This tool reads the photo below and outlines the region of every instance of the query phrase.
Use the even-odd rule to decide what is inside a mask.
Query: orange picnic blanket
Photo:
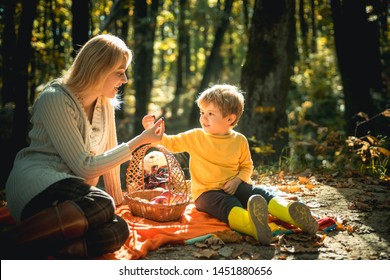
[[[130,229],[130,236],[122,247],[117,251],[111,254],[107,254],[101,257],[101,259],[139,259],[145,257],[149,251],[157,249],[163,245],[172,243],[179,244],[183,244],[187,240],[207,234],[231,229],[225,223],[204,213],[197,210],[194,204],[189,204],[179,220],[171,222],[157,222],[132,215],[127,205],[120,206],[117,210],[117,214],[126,220]]]
[[[157,222],[132,215],[127,205],[122,205],[117,208],[116,213],[127,221],[130,231],[130,236],[122,247],[114,253],[102,255],[99,259],[139,259],[145,257],[149,251],[158,249],[161,246],[170,243],[183,244],[187,240],[211,233],[230,229],[226,224],[214,218],[203,212],[197,211],[194,204],[189,204],[186,208],[185,212],[179,220],[172,222]],[[11,225],[15,222],[6,207],[0,207],[0,223]]]
[[[116,213],[127,221],[130,229],[130,236],[122,247],[115,252],[101,256],[99,259],[123,260],[136,259],[140,259],[146,257],[149,251],[155,250],[164,245],[169,244],[185,244],[186,241],[209,234],[228,230],[232,230],[225,223],[203,212],[198,211],[193,204],[189,204],[186,208],[184,213],[179,220],[172,222],[157,222],[132,215],[128,206],[124,205],[118,207]],[[325,217],[318,220],[320,229],[326,231],[333,230],[336,225],[335,221],[331,218]],[[11,225],[15,222],[6,207],[0,207],[0,224],[6,224]],[[274,218],[269,217],[269,222],[277,223],[292,233],[300,232],[300,230]],[[279,234],[275,230],[273,234]]]

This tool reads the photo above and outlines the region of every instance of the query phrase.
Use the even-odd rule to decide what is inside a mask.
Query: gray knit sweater
[[[116,132],[114,114],[114,108],[106,98],[102,96],[98,98],[94,112],[92,125],[88,120],[82,105],[75,96],[70,93],[64,86],[55,81],[51,85],[47,86],[34,104],[32,118],[32,129],[29,134],[31,141],[30,146],[23,149],[16,156],[13,167],[6,184],[6,191],[7,205],[12,215],[19,220],[22,211],[26,204],[35,196],[57,181],[67,178],[75,177],[84,179],[88,184],[96,186],[101,175],[103,175],[105,189],[113,198],[116,204],[120,204],[122,200],[122,195],[120,177],[120,164],[129,160],[131,155],[129,148],[125,143],[117,145]]]

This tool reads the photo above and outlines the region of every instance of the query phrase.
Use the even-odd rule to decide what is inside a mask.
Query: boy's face
[[[225,135],[229,133],[232,128],[231,125],[234,121],[236,116],[233,114],[223,117],[221,112],[219,108],[212,103],[207,104],[199,104],[200,112],[200,123],[202,127],[207,133],[215,135]]]

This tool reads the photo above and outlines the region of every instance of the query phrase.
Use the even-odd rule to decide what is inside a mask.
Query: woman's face
[[[232,118],[234,118],[234,114],[223,117],[221,112],[219,108],[210,102],[209,104],[205,104],[199,105],[200,109],[200,123],[205,132],[215,135],[225,135],[229,133],[231,129]]]
[[[102,93],[105,97],[110,98],[114,98],[118,92],[120,87],[128,81],[126,74],[127,64],[125,59],[121,64],[108,74],[103,84]]]

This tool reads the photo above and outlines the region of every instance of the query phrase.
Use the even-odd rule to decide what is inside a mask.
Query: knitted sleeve
[[[128,160],[129,155],[129,151],[126,144],[122,144],[100,155],[96,155],[88,150],[89,146],[85,131],[86,127],[85,121],[83,116],[74,100],[65,94],[61,93],[59,89],[55,89],[53,92],[49,92],[40,96],[35,105],[35,111],[34,115],[42,124],[45,128],[52,144],[60,157],[72,171],[76,175],[88,180],[98,177],[106,173],[120,164]],[[111,138],[111,146],[115,142]]]

